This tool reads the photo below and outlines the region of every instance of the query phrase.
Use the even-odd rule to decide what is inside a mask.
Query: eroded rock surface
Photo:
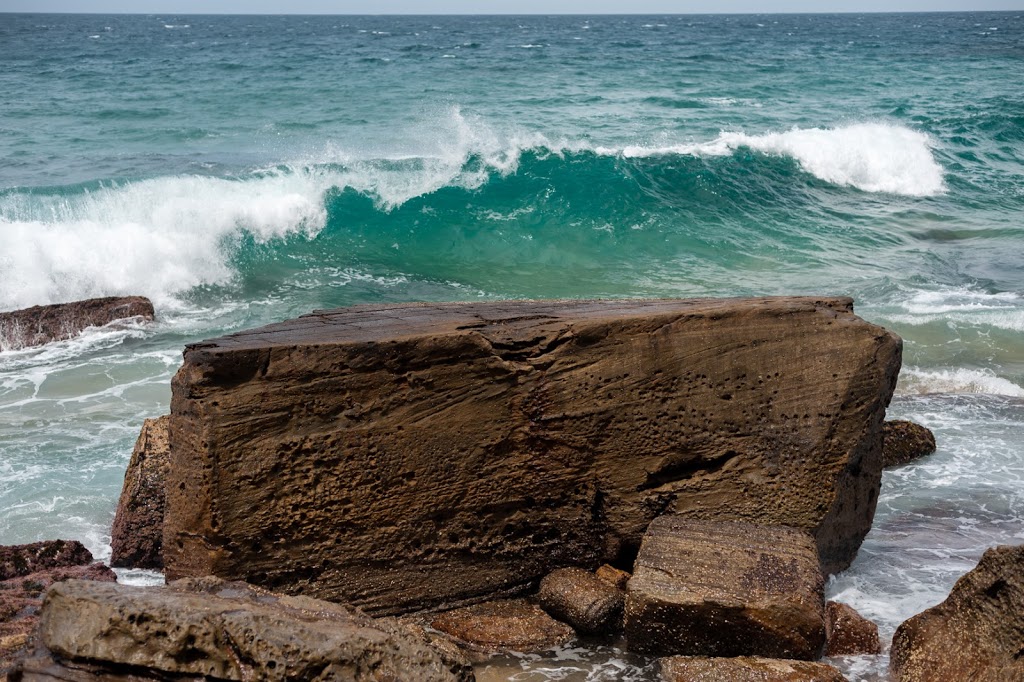
[[[945,682],[951,680],[971,680],[977,682],[1007,682],[1024,679],[1024,550],[1024,546],[1002,546],[986,551],[976,568],[959,579],[945,601],[911,618],[900,625],[894,636],[891,651],[891,668],[900,682]]]
[[[117,578],[109,568],[101,564],[93,564],[91,554],[80,542],[57,540],[14,546],[0,546],[0,680],[29,649],[32,634],[36,627],[43,593],[53,583],[71,579],[78,579],[112,582]]]
[[[147,299],[142,297],[108,297],[53,305],[39,306],[11,312],[0,312],[0,350],[16,350],[75,337],[88,327],[99,327],[117,320],[140,317],[146,320],[154,320],[153,304]]]
[[[370,682],[465,682],[470,678],[454,673],[433,649],[416,638],[397,629],[382,628],[364,614],[344,607],[308,598],[277,595],[240,583],[227,583],[213,579],[184,580],[158,589],[74,581],[58,584],[48,589],[41,614],[40,641],[47,649],[24,661],[25,682],[81,678],[83,671],[100,679],[127,673],[139,680],[191,679],[288,681],[301,680],[328,680]]]
[[[628,572],[606,564],[604,564],[595,571],[596,576],[621,590],[625,590],[629,579],[632,575]]]
[[[884,422],[883,429],[883,467],[887,468],[905,464],[935,452],[937,447],[934,435],[929,429],[913,422],[902,420],[892,420]]]
[[[782,527],[769,527],[740,522],[710,522],[665,515],[653,521],[645,536],[626,595],[625,630],[629,649],[658,656],[761,656],[771,658],[814,660],[820,656],[825,640],[823,581],[818,565],[813,539],[804,531]]]
[[[115,515],[111,533],[111,566],[158,569],[163,567],[162,546],[165,493],[169,454],[168,432],[169,416],[164,416],[157,419],[146,419],[134,448],[125,476],[123,488]]]
[[[541,581],[537,597],[540,606],[553,617],[572,626],[577,631],[593,634],[610,632],[620,629],[625,592],[584,569],[570,567],[554,571]]]
[[[190,346],[173,384],[170,467],[164,545],[167,576],[213,575],[357,605],[379,615],[448,608],[503,594],[523,593],[554,568],[632,562],[648,522],[664,512],[709,519],[751,519],[805,529],[814,536],[824,568],[837,571],[851,561],[873,518],[881,470],[881,425],[900,365],[900,338],[855,316],[849,299],[769,298],[732,300],[506,302],[364,306],[324,312]]]
[[[882,648],[877,625],[864,617],[849,605],[829,600],[826,604],[826,656],[856,655],[863,654],[879,654]]]
[[[658,661],[663,682],[847,682],[839,670],[827,664],[796,660],[786,660],[750,657],[724,658],[700,657],[664,657]]]
[[[571,627],[552,618],[538,606],[523,600],[502,600],[465,607],[440,614],[432,619],[431,626],[453,638],[458,644],[470,650],[489,654],[502,653],[527,653],[548,651],[571,641],[575,634]]]

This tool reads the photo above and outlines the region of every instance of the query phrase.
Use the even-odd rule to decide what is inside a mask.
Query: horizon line
[[[40,14],[70,16],[153,16],[171,14],[182,16],[301,16],[370,17],[398,16],[407,17],[442,17],[527,16],[548,17],[579,16],[600,17],[619,16],[759,16],[828,15],[850,14],[855,15],[899,14],[911,15],[926,14],[943,14],[1024,13],[1023,8],[1018,10],[997,9],[975,10],[875,10],[871,11],[849,10],[837,10],[825,12],[805,10],[770,12],[729,11],[717,12],[563,12],[544,13],[536,12],[498,12],[458,13],[438,12],[416,13],[397,12],[365,13],[301,12],[294,13],[260,12],[150,11],[146,12],[122,11],[69,12],[40,10],[34,11],[14,11],[0,10],[0,15],[35,15]]]

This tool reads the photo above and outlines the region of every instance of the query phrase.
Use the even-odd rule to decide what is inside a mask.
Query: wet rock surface
[[[126,473],[111,532],[111,566],[158,569],[163,567],[162,546],[165,492],[169,455],[168,429],[169,415],[155,419],[146,419],[134,448]]]
[[[726,658],[698,657],[667,657],[659,660],[661,679],[665,682],[846,682],[846,678],[835,668],[827,664],[796,660],[788,660],[748,657]]]
[[[935,452],[937,447],[934,435],[928,428],[912,422],[903,420],[892,420],[884,422],[883,429],[883,467],[888,468],[903,465]]]
[[[537,605],[523,600],[502,600],[465,607],[440,614],[431,620],[430,625],[451,637],[461,646],[469,650],[488,654],[501,653],[525,653],[549,651],[572,640],[575,634],[571,627],[552,618]]]
[[[578,568],[565,568],[554,571],[541,581],[537,597],[540,606],[554,618],[568,624],[580,632],[590,634],[610,633],[621,629],[624,592],[592,573]]]
[[[1024,550],[1023,546],[999,546],[986,551],[977,566],[958,580],[946,601],[911,618],[900,625],[894,636],[891,649],[891,666],[895,679],[901,682],[944,682],[950,680],[973,680],[979,682],[1005,682],[1024,679]]]
[[[596,576],[621,590],[625,590],[629,579],[631,575],[629,572],[604,564],[595,571]]]
[[[665,515],[653,521],[646,534],[626,593],[625,632],[630,650],[661,656],[757,656],[788,659],[817,660],[825,643],[823,583],[813,539],[803,531],[782,527],[769,527],[740,522],[706,522]]]
[[[57,540],[14,546],[0,546],[0,634],[0,679],[28,652],[37,623],[44,591],[55,582],[73,579],[113,582],[117,576],[103,564],[92,564],[92,554],[79,542]]]
[[[826,656],[856,655],[863,654],[879,654],[882,648],[877,625],[864,617],[848,605],[829,600],[826,604]]]
[[[497,595],[523,593],[555,568],[632,562],[648,522],[664,512],[709,519],[750,519],[802,528],[812,534],[826,571],[847,566],[871,524],[880,479],[882,419],[899,370],[900,338],[853,315],[850,299],[766,298],[729,300],[594,301],[376,305],[328,311],[190,346],[173,384],[170,467],[163,549],[168,578],[210,574],[356,605],[380,615],[448,608]]]
[[[99,327],[118,320],[140,317],[145,320],[154,320],[154,311],[152,303],[144,297],[108,297],[53,305],[41,306],[10,312],[0,312],[0,350],[15,350],[73,338],[89,327]]]
[[[470,680],[467,676],[454,673],[434,650],[407,632],[380,626],[359,611],[308,598],[277,595],[242,584],[206,579],[180,581],[159,589],[74,581],[58,584],[48,590],[41,614],[39,637],[44,648],[24,662],[24,680],[130,679],[296,680],[396,681],[411,682]]]

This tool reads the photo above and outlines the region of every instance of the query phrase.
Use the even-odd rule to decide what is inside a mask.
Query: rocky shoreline
[[[14,598],[0,616],[0,660],[19,661],[0,673],[14,680],[280,679],[285,680],[473,680],[472,664],[504,652],[547,652],[583,636],[623,638],[628,650],[658,658],[663,680],[842,680],[821,656],[879,653],[878,628],[844,604],[824,601],[824,578],[848,565],[871,524],[882,467],[903,465],[936,449],[929,431],[909,422],[883,422],[900,366],[900,338],[853,315],[851,299],[779,298],[727,300],[581,301],[366,306],[326,312],[190,346],[173,384],[172,415],[145,422],[129,466],[112,533],[112,566],[164,568],[171,583],[160,589],[107,584],[114,574],[74,549],[7,548],[0,555],[0,596]],[[991,551],[944,603],[902,625],[893,643],[893,675],[902,681],[940,680],[951,665],[978,679],[1018,679],[1020,565],[1017,548]],[[972,636],[986,656],[947,655]],[[31,563],[32,552],[68,556],[61,567]]]

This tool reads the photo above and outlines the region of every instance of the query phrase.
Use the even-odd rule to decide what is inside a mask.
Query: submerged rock
[[[91,554],[80,542],[57,540],[16,546],[0,546],[0,681],[14,664],[27,653],[37,622],[44,591],[54,583],[71,579],[113,582],[117,576],[104,564],[93,564]]]
[[[901,420],[893,420],[884,422],[883,429],[883,467],[887,468],[905,464],[932,453],[936,452],[936,441],[933,433],[925,427],[909,421]]]
[[[659,659],[661,678],[664,682],[847,682],[839,670],[827,664],[805,661],[747,657],[727,658],[679,656]]]
[[[553,571],[541,581],[537,598],[541,607],[553,617],[570,625],[580,632],[593,634],[610,632],[621,629],[624,592],[593,574],[582,569],[570,567]]]
[[[872,521],[881,472],[881,425],[900,365],[900,338],[853,315],[850,298],[765,298],[734,300],[591,301],[370,305],[325,312],[189,346],[173,385],[170,470],[163,551],[168,578],[211,574],[357,605],[379,615],[447,608],[496,595],[524,593],[554,568],[631,562],[649,522],[663,512],[718,520],[747,519],[799,527],[813,534],[824,569],[834,572],[850,563]]]
[[[1024,679],[1024,546],[998,546],[985,552],[977,566],[958,580],[945,601],[909,619],[899,626],[894,636],[891,649],[891,668],[900,682],[946,682],[950,680],[970,680],[978,682],[1005,682]]]
[[[523,600],[503,600],[469,606],[440,614],[430,622],[432,627],[450,636],[460,645],[470,650],[489,654],[502,653],[527,653],[548,651],[571,641],[575,634],[571,627],[552,618],[538,606]]]
[[[164,416],[157,419],[146,419],[134,448],[126,473],[111,532],[111,566],[158,569],[163,568],[162,547],[163,524],[165,505],[165,491],[169,454],[168,432],[169,416]]]
[[[148,588],[72,581],[49,588],[41,613],[40,641],[46,648],[24,662],[24,682],[57,680],[110,679],[127,671],[137,680],[194,679],[288,681],[315,680],[433,682],[465,682],[471,678],[453,673],[434,650],[411,635],[395,629],[381,628],[365,614],[342,606],[307,598],[277,595],[240,583],[228,583],[214,579],[186,580],[163,587]]]
[[[812,661],[820,656],[825,640],[823,583],[812,538],[805,532],[790,528],[760,526],[748,523],[696,521],[674,516],[656,518],[646,533],[626,594],[625,629],[629,649],[658,656],[758,656]]]
[[[140,317],[145,320],[154,320],[154,307],[147,298],[134,296],[101,298],[60,304],[34,307],[17,311],[0,313],[0,350],[15,350],[73,338],[89,327],[99,327],[118,320]]]
[[[826,604],[826,643],[825,656],[870,654],[879,654],[882,648],[877,625],[864,617],[848,605],[829,600]]]

